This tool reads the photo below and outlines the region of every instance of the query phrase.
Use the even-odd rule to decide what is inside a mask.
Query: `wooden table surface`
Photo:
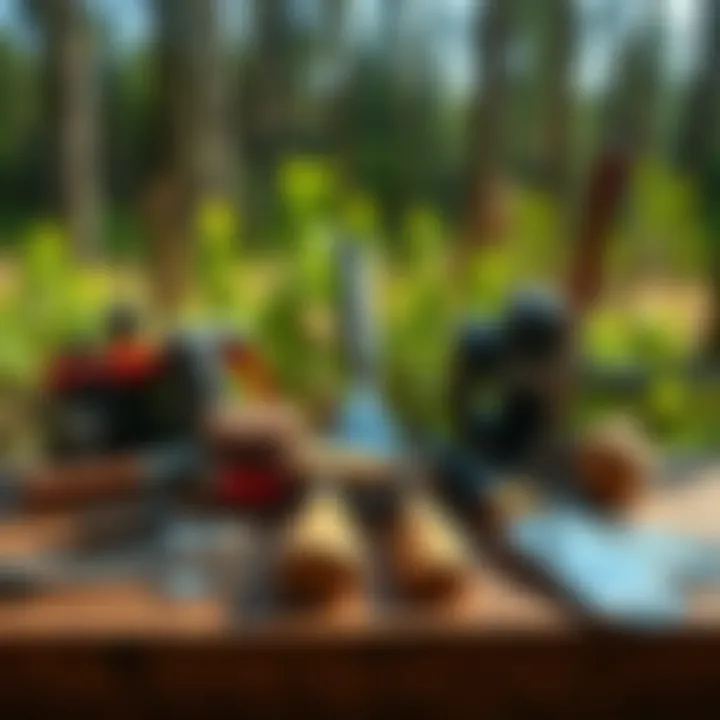
[[[237,626],[238,631],[256,630],[244,626],[264,623],[245,622],[219,600],[186,601],[163,598],[139,582],[123,580],[96,587],[68,589],[47,596],[0,604],[0,638],[102,635],[163,636],[224,635]],[[343,629],[351,633],[384,632],[385,624],[392,624],[395,629],[419,625],[429,630],[434,626],[451,631],[515,630],[524,632],[567,631],[573,624],[556,602],[487,563],[478,582],[461,602],[442,611],[404,613],[389,616],[386,623],[366,606],[339,608],[337,613],[327,612],[316,623],[314,618],[281,616],[265,623],[292,632],[297,624],[305,631],[322,634],[326,625],[333,634]],[[649,495],[632,512],[633,522],[689,532],[701,537],[720,539],[720,467],[709,467],[688,478],[687,482],[661,488]],[[75,526],[72,515],[56,515],[17,520],[0,524],[0,557],[21,556],[73,543]],[[691,599],[688,624],[720,623],[720,592],[706,592]]]
[[[34,598],[0,602],[0,638],[8,639],[109,637],[174,637],[203,636],[209,638],[225,636],[229,633],[265,635],[284,634],[321,636],[342,634],[346,637],[362,634],[384,635],[390,628],[394,632],[439,631],[451,633],[468,630],[523,630],[531,632],[567,625],[567,619],[553,601],[509,578],[489,563],[485,563],[477,584],[455,603],[441,609],[389,612],[381,615],[363,599],[353,598],[315,614],[282,612],[265,620],[244,618],[220,599],[185,600],[162,597],[142,583],[125,580],[105,581],[100,586],[70,588]],[[47,516],[0,525],[0,557],[19,557],[72,542],[74,525],[70,516]]]
[[[397,699],[403,708],[427,714],[453,710],[502,708],[520,714],[530,708],[578,708],[578,703],[602,714],[643,707],[650,696],[658,709],[691,710],[717,695],[720,684],[720,632],[720,592],[693,597],[686,628],[654,637],[589,632],[579,628],[555,602],[490,566],[466,602],[441,613],[409,613],[379,620],[361,606],[352,603],[323,618],[287,616],[263,623],[237,621],[220,600],[174,601],[159,597],[141,584],[124,582],[53,594],[48,597],[0,605],[0,661],[6,670],[0,683],[23,709],[40,686],[51,703],[59,699],[116,698],[119,708],[135,709],[117,698],[139,682],[166,707],[204,710],[207,691],[241,691],[244,710],[275,708],[282,715],[293,702],[316,702],[333,713],[353,707],[358,714],[377,710],[378,691]],[[680,484],[654,491],[633,511],[633,520],[720,539],[720,467],[710,468]],[[0,526],[0,555],[38,551],[72,538],[73,524],[68,517],[49,517]]]

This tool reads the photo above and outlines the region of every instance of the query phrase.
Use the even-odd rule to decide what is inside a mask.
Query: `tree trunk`
[[[295,81],[296,68],[294,64],[295,42],[288,0],[255,0],[254,9],[256,36],[256,46],[249,70],[249,92],[246,100],[248,111],[244,154],[254,179],[248,190],[250,220],[257,230],[265,228],[273,217],[274,184],[278,162],[296,124]]]
[[[682,165],[689,173],[702,174],[707,167],[707,161],[713,153],[715,142],[715,128],[720,115],[720,45],[720,2],[716,0],[705,0],[699,24],[703,31],[698,69],[686,106],[686,111],[679,141],[679,158]]]
[[[497,229],[495,221],[497,196],[496,192],[506,157],[505,114],[508,90],[508,74],[507,59],[515,0],[486,0],[484,14],[478,14],[475,36],[475,51],[477,59],[478,85],[470,112],[469,147],[469,179],[465,204],[465,240],[472,246],[493,240]]]
[[[572,73],[574,64],[577,29],[577,18],[572,0],[550,0],[547,19],[548,25],[545,41],[546,53],[545,59],[548,84],[548,110],[546,118],[546,145],[545,159],[547,179],[551,188],[558,194],[562,202],[566,197],[570,178],[572,154],[572,139],[571,135],[573,103]]]
[[[325,0],[323,7],[324,12],[325,62],[333,67],[334,75],[328,100],[326,100],[327,114],[327,135],[329,139],[331,151],[338,165],[341,188],[353,186],[356,172],[355,163],[354,135],[352,131],[352,120],[349,107],[350,73],[345,27],[348,7],[347,0]]]
[[[613,70],[614,81],[607,94],[603,128],[600,141],[605,144],[622,145],[626,152],[632,152],[634,164],[653,157],[657,148],[660,108],[659,98],[662,87],[662,27],[658,8],[662,9],[662,3],[657,0],[648,9],[642,20],[628,36],[617,55]],[[636,237],[637,248],[633,263],[627,265],[617,280],[629,284],[635,283],[653,272],[657,265],[657,245],[653,236],[643,232],[641,219],[630,201],[627,223],[629,235]]]
[[[385,0],[383,5],[382,22],[382,37],[385,50],[389,65],[388,71],[391,76],[395,75],[399,68],[402,57],[402,35],[401,30],[403,21],[403,17],[406,11],[406,0]]]
[[[712,261],[713,265],[711,269],[710,284],[710,312],[709,316],[705,351],[707,359],[714,364],[720,364],[720,252],[716,248]]]
[[[94,259],[99,252],[100,229],[100,204],[97,135],[97,120],[98,114],[95,51],[91,20],[85,0],[40,0],[33,8],[40,25],[44,41],[45,87],[45,116],[50,124],[48,131],[50,142],[50,205],[53,212],[60,220],[68,233],[77,257],[84,260]]]
[[[698,73],[689,98],[686,119],[681,131],[679,154],[681,162],[686,171],[696,176],[699,183],[701,199],[703,205],[708,246],[709,315],[702,350],[703,358],[713,363],[720,363],[720,215],[717,208],[720,201],[720,152],[717,129],[720,118],[720,0],[706,0],[701,25],[705,31]]]
[[[233,190],[234,149],[231,145],[228,129],[227,60],[221,35],[221,0],[195,0],[192,5],[194,32],[194,41],[190,61],[192,76],[190,85],[193,97],[192,140],[192,171],[195,187],[193,194],[199,200],[208,197],[229,198]]]
[[[720,174],[717,169],[720,164],[720,152],[718,148],[717,127],[720,117],[720,2],[713,0],[711,3],[707,42],[708,54],[707,82],[709,86],[711,109],[706,121],[708,130],[713,135],[705,142],[706,152],[713,158],[713,169],[707,173],[712,179],[706,184],[714,186],[714,191],[709,192],[710,211],[716,220],[708,222],[709,265],[710,271],[709,279],[710,289],[710,313],[705,344],[705,352],[709,361],[715,364],[720,364],[720,224],[717,220],[720,197],[717,186],[719,181],[716,175]]]
[[[189,289],[193,250],[194,219],[201,203],[210,198],[229,199],[233,190],[234,151],[229,140],[226,74],[227,62],[221,37],[221,0],[154,0],[157,41],[158,97],[154,153],[145,200],[145,217],[149,232],[153,259],[153,284],[157,308],[166,320],[174,319]]]
[[[191,245],[190,225],[194,208],[194,154],[193,147],[194,105],[191,57],[193,25],[192,0],[154,0],[153,6],[156,31],[155,59],[157,74],[156,104],[154,120],[154,139],[147,186],[143,195],[143,210],[150,243],[151,265],[151,281],[156,309],[164,323],[175,319],[188,289]]]
[[[653,149],[658,129],[657,118],[659,111],[658,102],[661,85],[661,52],[662,46],[661,27],[656,7],[653,15],[647,15],[642,23],[628,38],[613,68],[616,81],[608,94],[605,112],[605,127],[608,136],[619,138],[632,147],[637,156],[649,155]]]

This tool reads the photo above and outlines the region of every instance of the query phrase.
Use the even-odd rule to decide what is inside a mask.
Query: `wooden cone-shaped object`
[[[400,510],[391,532],[391,560],[393,572],[400,591],[404,596],[412,600],[442,603],[458,597],[469,585],[473,571],[472,554],[459,529],[441,508],[424,495],[418,493],[411,496]]]
[[[279,584],[284,595],[292,600],[307,604],[327,604],[338,598],[361,590],[365,579],[367,558],[364,542],[344,503],[336,492],[324,488],[309,498],[288,527],[281,541],[279,564]]]

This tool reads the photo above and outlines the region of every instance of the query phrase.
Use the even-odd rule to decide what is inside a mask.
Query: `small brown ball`
[[[602,424],[589,431],[581,441],[576,453],[575,466],[577,480],[581,488],[592,502],[600,507],[611,510],[624,508],[633,503],[647,486],[654,462],[654,453],[648,440],[634,423],[626,418],[619,418]]]

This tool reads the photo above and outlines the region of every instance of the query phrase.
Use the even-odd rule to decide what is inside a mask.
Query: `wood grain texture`
[[[666,715],[700,713],[720,698],[720,622],[720,592],[697,598],[685,629],[653,636],[581,629],[551,600],[520,586],[497,567],[485,565],[481,596],[452,612],[399,612],[385,615],[357,614],[341,603],[334,620],[309,614],[279,617],[264,623],[239,622],[232,633],[229,618],[218,606],[166,603],[142,588],[123,585],[69,593],[16,607],[0,607],[0,682],[4,708],[30,714],[54,711],[64,702],[83,710],[99,704],[110,710],[110,716],[157,712],[207,713],[219,702],[251,714],[290,716],[308,708],[325,715],[363,716],[396,710],[427,716],[452,716],[483,712],[515,716],[544,713],[605,717],[651,711]],[[659,488],[628,512],[638,522],[691,531],[709,538],[719,536],[720,467],[704,471],[689,485]],[[0,533],[0,549],[24,550],[34,536],[37,546],[53,542],[62,521],[44,517],[45,525],[5,528]]]
[[[187,637],[216,635],[227,626],[227,611],[218,600],[210,600],[181,602],[165,599],[140,583],[124,582],[105,583],[100,587],[61,590],[53,594],[27,600],[0,604],[0,635],[6,642],[22,639],[42,639],[69,640],[123,638],[142,638],[158,640],[182,639]]]

